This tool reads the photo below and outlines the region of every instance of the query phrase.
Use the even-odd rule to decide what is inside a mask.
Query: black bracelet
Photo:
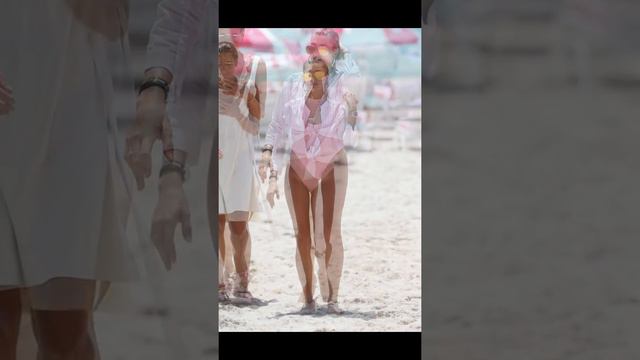
[[[185,167],[175,162],[169,162],[162,166],[160,170],[159,177],[161,177],[165,174],[171,172],[176,172],[180,175],[183,182],[185,181],[186,176],[186,172]]]
[[[151,87],[159,87],[163,90],[165,98],[165,102],[167,100],[169,91],[169,86],[167,82],[160,78],[156,77],[154,78],[148,79],[144,81],[140,87],[138,95],[139,94],[140,94],[145,90]]]

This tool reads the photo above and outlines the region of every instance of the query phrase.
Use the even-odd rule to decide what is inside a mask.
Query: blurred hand
[[[167,173],[160,179],[159,194],[159,198],[152,217],[151,234],[151,239],[159,254],[167,270],[171,269],[172,265],[176,263],[177,256],[174,239],[176,227],[180,223],[184,240],[191,243],[192,233],[189,206],[183,188],[181,176],[176,173]]]
[[[156,87],[151,87],[142,92],[137,98],[136,109],[136,118],[134,123],[127,133],[125,149],[125,158],[135,177],[138,190],[142,190],[145,185],[144,179],[151,175],[151,151],[156,140],[162,139],[166,148],[172,148],[171,137],[171,128],[166,113],[166,104],[163,90]]]
[[[223,155],[223,153],[221,149],[218,149],[218,159],[222,159]]]
[[[348,91],[346,91],[343,96],[348,108],[348,117],[347,115],[348,122],[352,127],[355,126],[356,121],[358,117],[354,117],[350,116],[351,112],[356,111],[357,111],[358,100],[356,96],[352,92]]]
[[[358,101],[356,95],[349,91],[346,91],[343,96],[343,97],[347,104],[349,108],[353,110],[357,109]]]
[[[267,178],[267,170],[272,167],[271,164],[271,153],[268,151],[266,151],[262,153],[262,158],[259,164],[258,173],[259,171],[259,176],[261,179],[263,183],[264,183]]]
[[[233,117],[237,119],[241,119],[245,116],[240,109],[241,99],[239,98],[225,98],[227,99],[219,98],[219,113],[225,115]]]
[[[223,92],[223,94],[228,95],[237,96],[241,94],[237,77],[234,76],[230,78],[224,78],[219,80],[219,87]]]
[[[13,91],[4,78],[4,77],[0,72],[0,116],[5,115],[11,113],[14,109],[15,99],[13,95]]]
[[[280,199],[279,194],[279,192],[277,188],[277,181],[274,177],[273,179],[271,179],[269,183],[269,187],[267,193],[267,200],[272,208],[275,206],[274,195],[278,200]]]
[[[259,176],[262,182],[263,183],[264,183],[267,177],[268,164],[263,161],[261,161],[258,168]]]

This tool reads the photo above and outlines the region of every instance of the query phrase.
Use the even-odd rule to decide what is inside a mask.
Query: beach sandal
[[[327,310],[328,314],[335,314],[339,315],[344,313],[344,312],[338,305],[337,301],[330,301],[327,306]]]
[[[248,281],[249,275],[248,271],[243,273],[239,273],[237,274],[233,292],[233,296],[243,302],[250,302],[254,299],[251,293],[248,289]]]
[[[315,300],[310,301],[312,302],[306,303],[305,303],[300,311],[300,314],[303,315],[310,315],[315,313],[316,311],[316,304]]]
[[[227,292],[225,284],[219,284],[218,289],[218,299],[220,304],[225,304],[229,302],[230,300],[230,298],[228,292]]]

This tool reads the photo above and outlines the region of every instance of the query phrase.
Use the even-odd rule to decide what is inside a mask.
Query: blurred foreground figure
[[[30,309],[34,333],[38,346],[38,359],[75,359],[90,360],[99,358],[93,327],[92,310],[96,299],[98,282],[124,281],[131,278],[132,267],[124,239],[129,200],[125,190],[127,186],[118,155],[117,124],[113,109],[112,71],[116,63],[125,59],[128,10],[127,1],[75,0],[62,1],[6,0],[0,12],[0,73],[4,74],[0,83],[0,124],[0,359],[15,360],[22,308]]]

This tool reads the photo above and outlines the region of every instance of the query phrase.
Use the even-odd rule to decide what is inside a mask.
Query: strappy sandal
[[[316,313],[316,304],[315,300],[310,301],[312,302],[305,303],[300,311],[300,314],[303,315],[310,315]]]
[[[334,314],[339,315],[344,313],[344,312],[338,305],[337,301],[330,301],[327,306],[327,310],[328,314]]]
[[[248,271],[243,273],[237,273],[236,280],[234,285],[233,296],[243,301],[250,302],[253,300],[253,296],[248,289],[248,281],[249,275]]]
[[[227,292],[225,284],[219,284],[218,289],[218,299],[220,304],[225,304],[229,302],[230,300],[230,298],[228,292]]]

